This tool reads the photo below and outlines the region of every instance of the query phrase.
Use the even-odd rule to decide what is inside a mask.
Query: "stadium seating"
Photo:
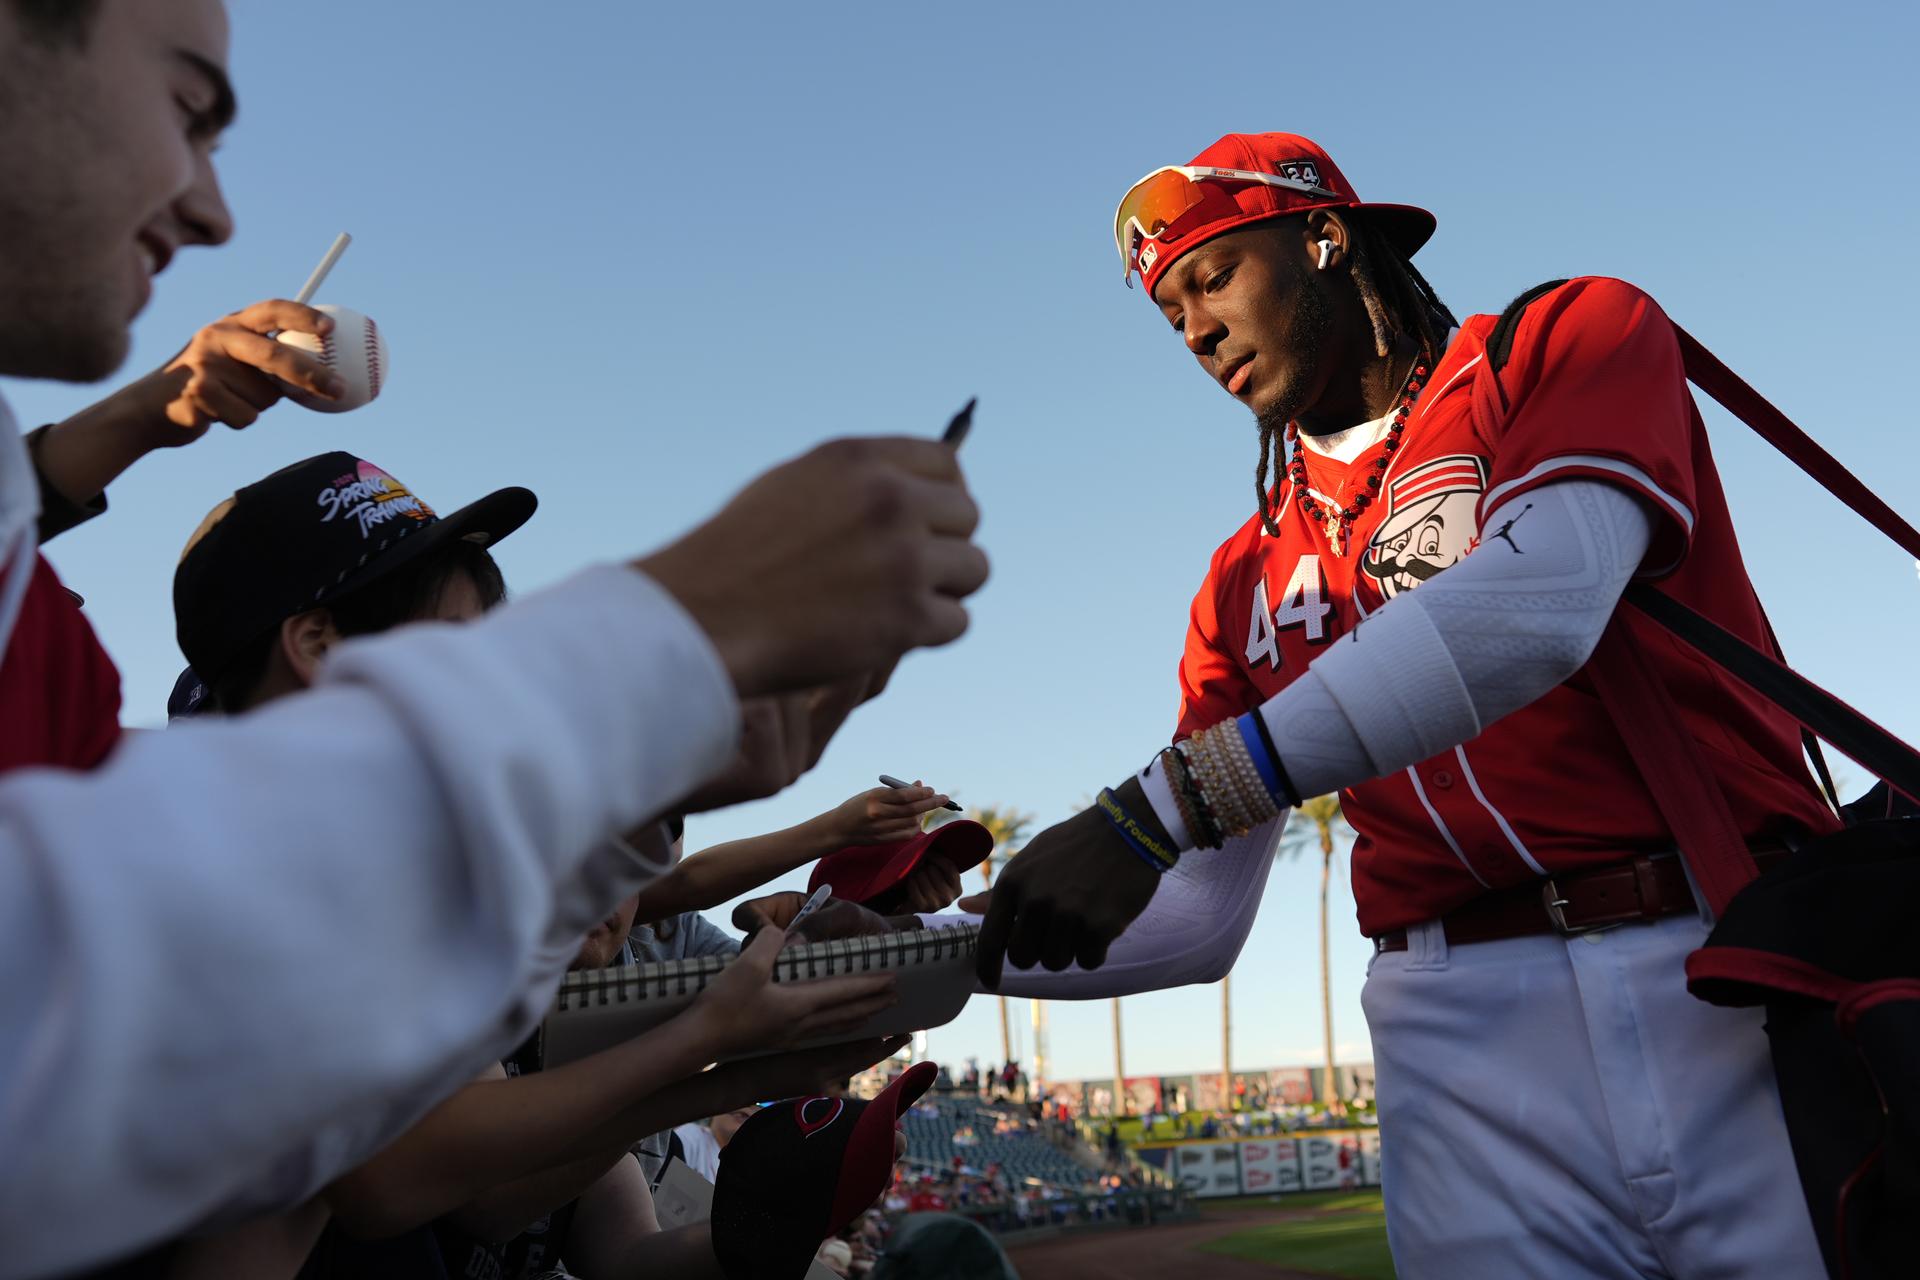
[[[1096,1175],[1038,1132],[994,1133],[996,1122],[1009,1113],[986,1106],[969,1096],[930,1094],[905,1117],[910,1160],[944,1169],[952,1167],[955,1158],[978,1171],[997,1163],[1014,1180],[1031,1179],[1068,1189],[1079,1189]],[[956,1132],[971,1129],[972,1141],[955,1141]]]

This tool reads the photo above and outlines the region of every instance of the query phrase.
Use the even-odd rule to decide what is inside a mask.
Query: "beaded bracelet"
[[[1210,771],[1201,776],[1208,789],[1208,797],[1219,817],[1219,824],[1230,835],[1239,835],[1257,826],[1253,801],[1260,790],[1260,780],[1257,776],[1250,786],[1240,771],[1240,762],[1232,751],[1240,739],[1239,727],[1234,727],[1231,741],[1219,733],[1219,724],[1194,735],[1200,749],[1199,757]],[[1252,771],[1252,762],[1248,760],[1245,770]]]
[[[1273,790],[1265,783],[1237,721],[1223,722],[1208,731],[1234,781],[1240,809],[1247,819],[1249,830],[1278,815],[1279,810],[1274,800]]]
[[[1260,781],[1269,795],[1277,795],[1282,790],[1276,768],[1277,760],[1267,749],[1253,726],[1261,720],[1257,712],[1248,712],[1236,719],[1236,727],[1259,775]]]
[[[1251,720],[1266,758],[1277,778],[1278,784],[1273,790],[1277,798],[1285,801],[1286,808],[1296,808],[1302,803],[1302,797],[1287,772],[1263,715],[1257,709],[1246,714],[1242,721]]]
[[[1185,760],[1177,748],[1170,745],[1156,754],[1155,762],[1159,764],[1162,776],[1170,793],[1179,819],[1187,834],[1189,844],[1198,844],[1202,829],[1191,801],[1186,792],[1192,788],[1189,780],[1183,787]]]
[[[1181,753],[1186,764],[1193,799],[1203,815],[1210,847],[1218,847],[1224,843],[1232,823],[1232,814],[1227,810],[1228,797],[1215,776],[1210,755],[1196,735],[1182,744]]]
[[[1096,803],[1109,822],[1138,856],[1157,872],[1163,874],[1177,863],[1179,855],[1155,838],[1113,798],[1110,790],[1103,788],[1096,798]]]
[[[1188,740],[1186,753],[1205,803],[1218,818],[1218,829],[1229,835],[1241,835],[1277,815],[1280,811],[1237,721],[1223,721]]]
[[[1227,836],[1237,835],[1253,826],[1244,804],[1243,785],[1233,774],[1232,762],[1222,754],[1220,736],[1212,729],[1207,729],[1189,739],[1188,756],[1205,802],[1217,818],[1220,831]]]
[[[1224,843],[1224,837],[1195,780],[1185,743],[1170,747],[1172,766],[1168,774],[1184,819],[1197,847],[1218,848]]]

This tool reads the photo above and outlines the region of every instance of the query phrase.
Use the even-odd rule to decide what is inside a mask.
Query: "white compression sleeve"
[[[1388,604],[1332,646],[1297,680],[1260,709],[1300,794],[1323,794],[1399,770],[1474,737],[1486,726],[1538,698],[1577,671],[1590,655],[1652,539],[1652,519],[1639,498],[1616,486],[1593,480],[1569,480],[1536,489],[1488,514],[1483,529],[1507,529],[1508,537],[1487,536],[1473,554]]]
[[[1229,973],[1253,925],[1285,823],[1284,815],[1240,837],[1229,839],[1222,848],[1188,855],[1164,876],[1147,908],[1111,946],[1105,965],[1089,972],[1076,965],[1062,971],[1004,968],[999,994],[1030,998],[1083,1000],[1124,996],[1181,985],[1216,982]],[[945,914],[920,917],[926,928],[981,921],[979,915]]]

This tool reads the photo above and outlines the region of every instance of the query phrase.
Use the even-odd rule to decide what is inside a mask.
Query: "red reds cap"
[[[823,1096],[792,1099],[767,1106],[743,1123],[722,1151],[710,1218],[714,1254],[729,1280],[800,1280],[821,1243],[874,1204],[887,1187],[895,1161],[894,1137],[902,1115],[933,1083],[939,1070],[931,1061],[914,1064],[871,1101]]]
[[[809,893],[824,885],[831,885],[836,898],[865,904],[903,883],[925,856],[935,852],[959,872],[976,865],[991,853],[994,842],[991,832],[979,823],[962,819],[946,823],[910,840],[883,844],[849,846],[820,858],[809,881]]]
[[[1270,175],[1288,180],[1290,185],[1272,185],[1250,180],[1200,178],[1191,182],[1197,201],[1173,218],[1152,238],[1139,240],[1134,264],[1149,295],[1174,261],[1203,242],[1235,229],[1269,219],[1319,209],[1368,210],[1368,221],[1409,258],[1429,239],[1437,223],[1432,213],[1409,205],[1365,203],[1325,151],[1309,139],[1288,133],[1228,134],[1195,156],[1188,167]],[[1167,170],[1161,170],[1138,183],[1122,203],[1116,229],[1124,227],[1134,195]],[[1140,229],[1152,236],[1154,228],[1147,224]]]

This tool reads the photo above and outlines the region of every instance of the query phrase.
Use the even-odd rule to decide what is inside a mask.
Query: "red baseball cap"
[[[958,871],[977,865],[991,853],[994,842],[991,832],[978,822],[962,819],[948,822],[910,840],[885,844],[849,846],[820,858],[814,869],[807,888],[810,893],[824,884],[833,886],[834,897],[863,904],[900,885],[925,856],[935,852]]]
[[[1409,258],[1431,237],[1437,222],[1430,212],[1410,205],[1365,203],[1322,147],[1306,138],[1289,133],[1227,134],[1193,158],[1188,165],[1274,175],[1317,191],[1252,182],[1197,180],[1199,201],[1166,226],[1157,238],[1142,241],[1133,263],[1149,296],[1169,267],[1189,250],[1219,235],[1264,220],[1319,209],[1368,210],[1368,221]]]

